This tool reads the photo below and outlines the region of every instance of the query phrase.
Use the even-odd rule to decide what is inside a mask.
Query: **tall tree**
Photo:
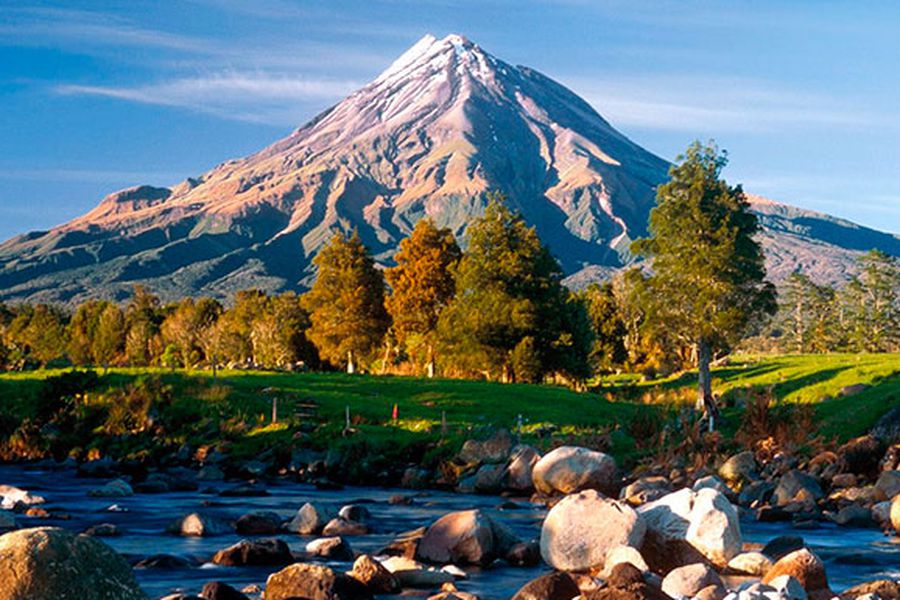
[[[94,361],[106,370],[109,366],[120,354],[124,350],[125,338],[125,325],[123,312],[118,306],[110,302],[103,309],[99,316],[93,338],[91,348]]]
[[[624,317],[618,303],[612,283],[607,282],[602,284],[590,284],[580,295],[584,302],[594,335],[594,339],[590,354],[591,366],[597,372],[607,372],[624,365],[629,357],[625,343],[627,332]]]
[[[163,346],[160,336],[160,328],[164,317],[161,311],[159,298],[153,294],[142,285],[136,285],[131,298],[125,309],[125,352],[127,364],[134,366],[148,366],[163,353]]]
[[[23,365],[33,360],[43,366],[64,356],[67,344],[65,316],[59,309],[45,304],[19,306],[16,317],[10,322],[7,333],[12,352],[17,361]]]
[[[804,274],[794,271],[785,282],[782,295],[783,301],[779,309],[781,314],[777,320],[789,341],[788,346],[792,351],[800,353],[813,352],[827,352],[834,346],[832,341],[834,325],[833,319],[835,292],[831,287],[817,284]]]
[[[872,250],[860,258],[860,275],[849,283],[845,291],[846,302],[850,310],[848,322],[848,336],[851,347],[857,351],[884,352],[894,350],[900,346],[900,265],[896,259],[878,250]]]
[[[741,187],[728,185],[720,176],[728,157],[712,143],[705,146],[695,141],[670,169],[670,181],[658,188],[657,206],[651,211],[649,225],[650,237],[636,241],[631,248],[636,254],[652,259],[652,273],[648,280],[653,317],[684,341],[695,345],[699,375],[697,407],[705,406],[712,399],[710,370],[713,352],[736,342],[758,318],[775,312],[775,286],[767,282],[762,249],[753,237],[758,230],[757,218],[750,211]]]
[[[302,296],[302,306],[310,315],[311,324],[307,335],[315,345],[321,357],[336,366],[345,366],[348,373],[356,372],[359,361],[378,347],[389,325],[389,318],[384,305],[384,279],[359,237],[356,230],[348,237],[338,231],[313,260],[317,268],[317,277],[310,291]]]
[[[433,378],[435,369],[435,354],[434,350],[436,330],[440,313],[455,295],[455,284],[453,270],[461,257],[462,253],[451,230],[447,228],[438,229],[429,218],[419,220],[410,236],[401,241],[399,250],[395,255],[396,266],[386,270],[385,277],[391,292],[385,304],[393,322],[393,331],[398,343],[410,350],[414,347],[424,346],[426,354],[426,374]]]
[[[70,360],[76,365],[84,366],[97,364],[94,357],[93,345],[101,315],[109,303],[108,301],[92,299],[81,303],[76,309],[67,327],[68,332],[67,349],[67,354]]]
[[[221,311],[221,305],[212,298],[201,298],[197,300],[190,298],[185,298],[170,308],[170,311],[162,325],[161,332],[166,349],[174,348],[178,355],[183,366],[189,369],[199,362],[203,356],[203,350],[200,340],[202,333],[210,327],[217,319]]]
[[[438,327],[442,345],[455,360],[455,367],[465,372],[480,372],[492,379],[532,381],[554,371],[579,379],[586,375],[589,332],[582,305],[569,302],[569,292],[561,283],[562,273],[559,265],[539,239],[534,228],[528,227],[522,217],[506,207],[504,195],[492,193],[483,216],[468,226],[469,247],[456,269],[456,296],[441,314]]]

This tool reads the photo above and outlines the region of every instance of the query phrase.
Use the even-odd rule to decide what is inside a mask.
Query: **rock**
[[[442,586],[443,591],[437,594],[429,596],[426,600],[479,600],[479,597],[470,593],[457,590],[454,585],[452,583]]]
[[[829,599],[834,595],[829,588],[823,562],[808,549],[804,548],[790,553],[779,559],[762,579],[763,583],[768,584],[780,576],[788,575],[796,579],[803,586],[811,600]]]
[[[222,481],[226,478],[224,472],[218,467],[214,465],[206,465],[201,468],[197,474],[197,480],[209,482],[214,481]]]
[[[584,600],[670,600],[669,596],[659,589],[647,583],[639,570],[629,563],[623,563],[615,566],[607,580],[606,587],[583,594]]]
[[[833,519],[836,524],[843,526],[866,527],[872,527],[875,523],[872,517],[871,510],[858,504],[850,504],[840,509]]]
[[[579,596],[581,592],[574,580],[566,573],[554,572],[542,576],[527,583],[517,591],[511,600],[571,600]]]
[[[322,529],[322,534],[328,536],[349,536],[364,535],[369,533],[369,529],[367,525],[363,523],[354,522],[338,517],[329,521]]]
[[[229,525],[215,518],[199,513],[192,513],[175,521],[168,526],[167,532],[177,535],[188,536],[205,537],[225,534],[232,532]]]
[[[418,544],[416,556],[419,560],[441,564],[465,564],[488,565],[496,558],[500,557],[517,541],[506,528],[479,510],[469,510],[449,513],[431,524]]]
[[[839,448],[837,452],[842,470],[848,472],[874,479],[880,470],[879,464],[885,450],[884,444],[876,437],[868,435],[850,440]]]
[[[600,575],[602,579],[608,579],[617,565],[626,563],[630,564],[643,573],[649,572],[649,567],[638,550],[630,546],[618,546],[613,548],[606,554],[604,562],[603,570]]]
[[[735,573],[763,577],[773,564],[772,560],[763,553],[751,551],[752,552],[743,552],[730,560],[727,565],[729,571]]]
[[[795,469],[787,472],[780,478],[776,487],[773,493],[773,503],[779,506],[784,506],[798,500],[798,497],[808,497],[813,499],[813,501],[817,501],[823,498],[824,494],[818,482],[814,477]]]
[[[900,581],[896,581],[884,579],[863,583],[845,590],[839,597],[843,600],[854,600],[866,594],[874,594],[878,600],[900,600]]]
[[[775,489],[775,484],[768,481],[754,481],[742,487],[741,491],[738,497],[738,503],[742,506],[756,506],[767,501],[769,497]]]
[[[5,485],[0,485],[0,508],[6,510],[10,510],[18,506],[32,506],[45,503],[45,499],[39,495],[34,495],[27,491],[13,486]]]
[[[229,585],[222,582],[214,581],[205,584],[202,589],[201,593],[201,597],[206,600],[249,600],[247,596]]]
[[[505,489],[506,466],[503,464],[485,464],[480,467],[471,480],[472,491],[483,494],[498,494]]]
[[[677,568],[668,573],[663,580],[661,590],[673,598],[685,596],[692,597],[705,588],[713,586],[722,590],[722,596],[724,596],[724,584],[716,572],[705,564],[699,563]]]
[[[664,477],[658,476],[641,477],[624,488],[620,491],[619,499],[625,501],[633,506],[641,505],[651,501],[656,500],[672,492],[671,482]]]
[[[483,441],[473,440],[467,440],[463,445],[457,458],[464,463],[500,463],[505,461],[509,457],[513,442],[512,438],[508,430],[504,429],[500,429],[489,438]]]
[[[719,476],[727,483],[733,486],[739,486],[748,483],[757,479],[758,475],[758,464],[752,451],[744,451],[729,457],[721,466],[718,471]]]
[[[783,536],[779,536],[769,541],[760,552],[775,561],[776,561],[788,554],[805,547],[805,542],[802,537],[796,536],[787,535]]]
[[[533,467],[533,484],[538,492],[549,495],[557,493],[562,494],[569,494],[588,489],[594,489],[613,496],[618,492],[616,463],[612,457],[606,454],[581,447],[562,446],[543,456]]]
[[[235,525],[236,532],[240,535],[273,535],[279,532],[281,525],[281,520],[277,513],[269,512],[255,512],[243,515],[236,520]]]
[[[265,590],[265,600],[288,600],[302,598],[308,600],[368,600],[372,598],[372,594],[361,582],[343,573],[338,573],[327,567],[308,563],[294,563],[268,577]]]
[[[808,600],[808,594],[804,588],[797,579],[789,575],[781,575],[770,580],[767,584],[775,589],[780,595],[779,597],[784,600]]]
[[[892,444],[900,441],[900,407],[894,407],[880,418],[870,432],[872,436],[888,444]]]
[[[133,566],[140,569],[184,569],[193,566],[191,562],[181,557],[167,554],[154,554],[139,561]]]
[[[645,522],[629,505],[605,497],[593,489],[566,496],[549,511],[542,525],[540,544],[542,558],[553,568],[564,571],[587,571],[594,568],[602,568],[607,552],[618,546],[640,547],[645,533]]]
[[[17,528],[18,526],[15,516],[11,513],[7,511],[0,511],[0,531],[7,531],[12,530]]]
[[[697,480],[692,487],[693,491],[698,491],[701,489],[708,488],[713,489],[727,496],[731,491],[718,477],[710,475],[710,476],[703,477]]]
[[[132,496],[134,492],[130,485],[122,479],[117,479],[107,483],[103,486],[89,491],[87,495],[94,497],[125,497]]]
[[[881,496],[880,500],[891,500],[900,493],[900,470],[887,470],[881,472],[874,486]]]
[[[328,506],[309,503],[305,503],[298,511],[298,512],[286,526],[286,530],[293,533],[297,533],[301,535],[315,535],[321,533],[326,524],[333,518],[337,516],[335,511]]]
[[[278,566],[292,563],[294,559],[288,546],[284,541],[276,538],[253,540],[241,540],[235,544],[219,551],[215,554],[212,560],[214,564],[225,566]]]
[[[651,530],[664,541],[675,540],[684,540],[715,565],[723,567],[735,556],[741,552],[742,540],[737,510],[722,493],[710,488],[705,488],[698,491],[683,489],[638,508],[638,512],[644,517],[648,530]]]
[[[900,495],[894,497],[891,505],[890,516],[890,520],[891,524],[896,532],[900,533]]]
[[[342,561],[352,561],[355,556],[349,544],[342,537],[327,537],[311,541],[306,545],[305,549],[308,554],[326,559]]]
[[[0,536],[0,600],[50,599],[63,600],[146,600],[146,596],[139,587],[128,563],[107,545],[89,536],[72,534],[62,529],[44,527],[20,530]]]
[[[454,580],[453,575],[444,571],[426,567],[412,559],[398,556],[393,556],[385,559],[382,563],[397,579],[402,587],[425,588],[433,588]]]
[[[432,473],[427,469],[416,467],[410,467],[405,470],[401,479],[401,487],[413,489],[422,489],[427,487],[432,478]]]
[[[90,527],[84,531],[84,534],[95,537],[115,537],[121,535],[121,531],[115,524],[107,523],[102,523]]]
[[[344,505],[339,511],[338,516],[347,521],[359,523],[367,523],[371,517],[369,510],[364,506],[360,504]]]
[[[413,530],[401,533],[395,537],[392,541],[375,553],[380,556],[399,556],[411,559],[415,557],[417,547],[419,542],[424,535],[427,529],[426,527],[421,527]]]
[[[379,562],[368,555],[361,555],[354,563],[352,569],[348,574],[362,583],[374,594],[390,594],[398,592],[400,588],[399,580],[385,567]]]
[[[873,505],[871,509],[871,514],[873,519],[878,525],[880,527],[887,529],[891,527],[890,522],[891,501],[884,501]]]
[[[521,567],[526,567],[535,566],[541,563],[541,555],[539,542],[534,541],[518,542],[510,547],[508,551],[504,554],[503,559],[512,566]]]
[[[520,492],[529,492],[534,489],[533,478],[533,471],[534,467],[540,459],[540,454],[536,449],[528,445],[521,444],[514,447],[511,452],[509,461],[504,471],[504,486],[508,489]]]
[[[855,487],[857,484],[857,476],[851,473],[841,473],[836,475],[831,479],[832,488],[846,488]]]

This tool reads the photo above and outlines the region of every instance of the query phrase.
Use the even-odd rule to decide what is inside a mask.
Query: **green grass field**
[[[634,376],[613,376],[585,394],[550,385],[508,385],[486,382],[322,373],[296,374],[240,371],[221,372],[215,381],[209,371],[171,371],[159,369],[113,369],[103,377],[95,395],[102,403],[105,394],[147,375],[159,377],[173,392],[172,410],[179,424],[168,444],[211,442],[221,435],[230,439],[233,452],[250,456],[272,446],[289,446],[293,430],[286,421],[297,402],[316,402],[321,424],[309,441],[321,447],[342,443],[345,409],[349,407],[357,444],[363,441],[370,449],[395,450],[425,442],[433,446],[442,439],[445,453],[452,452],[462,440],[491,425],[515,429],[521,414],[526,439],[544,446],[561,441],[590,443],[602,436],[613,454],[630,457],[643,440],[634,440],[629,425],[638,413],[659,412],[692,399],[696,372],[645,382]],[[865,432],[885,412],[900,402],[900,355],[835,355],[739,356],[714,369],[714,389],[727,403],[725,432],[733,431],[741,418],[740,399],[754,390],[770,389],[779,403],[815,403],[817,432],[827,439],[843,440]],[[29,416],[45,379],[61,370],[0,374],[0,411],[20,419]],[[282,422],[271,424],[271,397],[279,397]],[[859,383],[869,387],[852,395],[841,396],[841,389]],[[554,425],[553,439],[536,436]],[[391,412],[396,403],[400,418],[394,423]],[[446,434],[442,429],[442,415],[446,415]]]

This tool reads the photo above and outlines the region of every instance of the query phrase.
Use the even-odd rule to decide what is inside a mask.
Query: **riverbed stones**
[[[533,475],[533,471],[534,467],[540,459],[540,454],[534,447],[527,445],[521,444],[514,447],[511,452],[509,462],[505,468],[504,477],[505,487],[511,490],[521,492],[528,492],[534,490]]]
[[[730,572],[760,577],[764,576],[773,565],[773,561],[763,553],[754,551],[748,551],[737,555],[728,562],[727,567]]]
[[[235,530],[240,535],[274,535],[280,530],[281,524],[281,519],[277,513],[271,512],[261,511],[245,514],[239,517],[235,523]]]
[[[679,598],[683,596],[694,597],[702,590],[711,586],[720,591],[719,597],[724,596],[725,587],[719,575],[706,564],[696,563],[674,569],[667,574],[662,582],[661,590],[673,598]]]
[[[778,592],[780,599],[787,600],[808,600],[809,595],[799,581],[795,578],[789,575],[781,575],[770,580],[767,584]]]
[[[744,451],[731,456],[722,464],[718,471],[719,476],[729,485],[735,487],[739,487],[754,480],[758,477],[758,465],[752,451]]]
[[[900,495],[895,496],[891,504],[890,517],[890,522],[896,533],[900,534]]]
[[[125,481],[121,479],[115,479],[98,488],[89,491],[87,495],[94,497],[107,497],[111,498],[132,496],[134,492],[131,486]]]
[[[353,564],[352,570],[348,574],[362,583],[374,594],[389,594],[396,593],[400,588],[399,580],[385,567],[379,562],[368,555],[360,555]]]
[[[357,522],[348,520],[342,517],[337,517],[330,520],[322,529],[322,534],[328,536],[351,536],[364,535],[369,533],[369,527],[364,523]]]
[[[535,489],[542,494],[569,494],[589,489],[594,489],[610,495],[618,492],[616,463],[612,457],[604,453],[581,447],[569,446],[562,446],[546,454],[533,467],[533,481]]]
[[[606,586],[597,590],[587,592],[582,595],[586,600],[670,600],[669,596],[653,585],[647,583],[642,573],[630,563],[623,563],[614,567],[606,582]]]
[[[900,493],[900,471],[896,470],[886,470],[881,472],[875,484],[875,487],[881,495],[881,500],[891,500]]]
[[[500,429],[485,440],[467,440],[463,445],[458,455],[458,459],[463,463],[469,464],[474,463],[504,463],[509,456],[513,445],[513,440],[508,430]]]
[[[638,508],[638,512],[644,517],[648,531],[652,530],[656,536],[664,541],[685,541],[716,566],[723,567],[735,556],[740,553],[742,546],[742,538],[737,510],[723,494],[711,488],[704,488],[697,491],[685,488]]]
[[[638,479],[631,483],[621,490],[619,499],[625,501],[633,506],[641,505],[658,499],[672,492],[672,487],[670,482],[667,478],[660,476],[647,476]]]
[[[880,470],[879,465],[885,451],[885,447],[881,440],[871,435],[866,435],[851,440],[841,446],[837,452],[843,471],[874,478]]]
[[[177,535],[193,537],[205,537],[225,534],[231,532],[231,527],[226,523],[212,516],[195,512],[187,515],[176,520],[167,527],[167,532]]]
[[[796,579],[803,587],[809,596],[810,600],[829,600],[833,595],[828,585],[824,564],[816,555],[806,548],[802,548],[786,555],[777,561],[762,579],[763,583],[768,584],[780,576],[788,575]]]
[[[306,545],[305,550],[309,555],[332,560],[345,561],[349,561],[353,560],[354,554],[349,544],[341,537],[326,537],[311,541]]]
[[[561,572],[554,572],[542,576],[527,583],[517,591],[511,600],[571,600],[580,596],[580,589],[569,574]]]
[[[264,539],[250,540],[245,539],[217,552],[212,559],[213,564],[225,566],[276,566],[290,564],[293,560],[293,556],[287,544],[282,540],[275,538],[268,538]]]
[[[382,561],[383,566],[391,572],[397,579],[401,587],[405,587],[432,589],[454,580],[454,576],[450,573],[440,569],[430,568],[410,558],[399,556],[392,556]]]
[[[855,600],[868,594],[873,595],[880,600],[900,600],[900,581],[886,579],[862,583],[846,590],[839,596],[843,600]]]
[[[801,471],[794,469],[784,474],[779,480],[772,497],[773,503],[779,506],[784,506],[794,502],[810,499],[814,502],[823,498],[824,494],[816,478]]]
[[[319,504],[306,503],[299,509],[297,513],[285,527],[286,531],[303,535],[318,535],[329,521],[337,516],[336,510],[328,506]]]
[[[285,600],[301,598],[309,600],[370,600],[373,596],[366,586],[349,575],[336,572],[329,567],[308,563],[294,563],[268,577],[265,590],[265,600]]]
[[[202,589],[200,597],[206,600],[248,600],[248,596],[225,583],[218,581],[213,581],[205,584]]]
[[[478,509],[448,513],[430,525],[419,542],[416,551],[416,557],[420,560],[433,563],[444,564],[450,563],[462,564],[486,565],[502,555],[517,541],[512,533],[504,526]]]
[[[20,530],[0,536],[0,600],[16,600],[46,598],[57,600],[145,600],[146,596],[140,589],[127,562],[107,545],[89,536],[73,534],[62,529],[45,527]]]
[[[45,499],[41,496],[32,494],[27,491],[14,486],[4,485],[0,485],[0,508],[6,510],[10,510],[20,506],[33,506],[45,503]]]
[[[625,503],[606,498],[595,490],[586,490],[565,497],[549,511],[542,526],[540,544],[542,557],[553,568],[563,571],[586,571],[603,566],[607,553],[618,546],[639,547],[643,540],[646,526],[644,521],[637,512]]]

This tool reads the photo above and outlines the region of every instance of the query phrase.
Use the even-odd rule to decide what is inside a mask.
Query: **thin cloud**
[[[311,105],[339,99],[359,87],[358,81],[302,78],[265,74],[229,73],[218,75],[178,79],[131,87],[96,86],[71,84],[56,86],[55,91],[60,94],[100,96],[147,104],[179,107],[216,115],[224,118],[281,125],[298,125],[298,120],[309,116]]]

